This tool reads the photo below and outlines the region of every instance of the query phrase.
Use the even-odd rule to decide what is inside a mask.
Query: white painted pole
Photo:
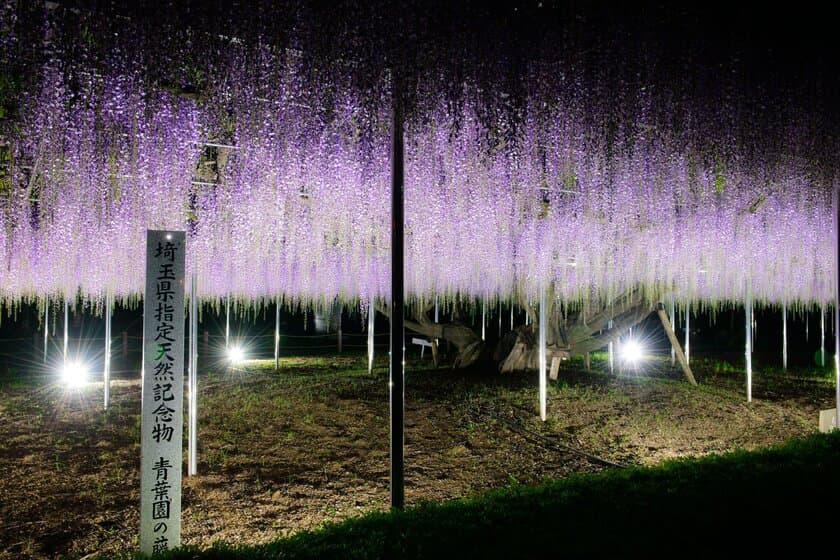
[[[547,391],[546,368],[546,289],[542,288],[540,294],[539,325],[539,388],[540,410],[540,416],[542,421],[546,421],[546,407]]]
[[[514,306],[511,302],[510,313],[510,328],[512,332],[514,328]]]
[[[48,350],[49,328],[49,297],[45,298],[44,321],[44,364],[46,364],[48,359]]]
[[[278,297],[276,301],[275,325],[274,358],[275,366],[274,367],[275,371],[279,371],[279,352],[280,330],[280,302]]]
[[[608,360],[610,372],[611,376],[614,374],[615,364],[615,358],[614,343],[609,341],[608,348]],[[608,329],[613,329],[613,322],[611,319],[608,323]]]
[[[690,364],[690,305],[687,302],[685,312],[685,338],[684,351],[687,364]]]
[[[786,304],[787,303],[783,304],[782,313],[783,332],[782,333],[782,354],[783,370],[787,370],[787,362],[788,358],[787,347],[787,311]]]
[[[229,348],[230,326],[230,294],[228,294],[226,298],[226,313],[225,336],[225,350],[227,351]]]
[[[439,304],[438,295],[435,295],[434,312],[434,322],[437,324],[439,321]]]
[[[63,352],[63,366],[66,366],[67,360],[69,341],[69,301],[65,296],[64,303],[64,329]]]
[[[498,335],[499,339],[501,339],[502,329],[502,309],[501,300],[499,300],[498,305]]]
[[[189,392],[188,445],[188,475],[193,476],[197,474],[197,387],[198,366],[197,361],[197,327],[198,323],[197,304],[197,278],[194,273],[191,278],[189,308]]]
[[[105,336],[104,359],[103,382],[103,403],[104,411],[108,409],[110,401],[110,370],[111,348],[111,319],[113,304],[113,295],[110,290],[106,291],[105,308]]]
[[[752,329],[753,325],[752,318],[752,308],[751,295],[748,288],[745,304],[746,334],[745,350],[746,372],[746,379],[747,401],[752,402],[752,365],[751,361],[752,345]]]
[[[481,335],[481,339],[483,342],[486,338],[485,325],[486,327],[486,301],[482,301],[482,320]]]
[[[808,342],[809,338],[809,314],[806,310],[805,317],[805,335],[806,343]]]
[[[675,302],[672,297],[669,304],[669,317],[671,326],[675,325]],[[672,343],[670,352],[671,358],[671,364],[673,368],[676,363],[676,358],[674,345]]]
[[[373,301],[369,304],[368,327],[368,335],[367,339],[368,353],[368,370],[369,374],[372,373],[372,369],[374,360],[374,341],[375,319],[375,309]]]
[[[822,305],[820,316],[821,341],[820,345],[821,355],[821,367],[825,367],[825,309]]]

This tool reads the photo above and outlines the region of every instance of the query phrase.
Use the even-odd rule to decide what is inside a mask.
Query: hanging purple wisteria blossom
[[[98,301],[108,289],[124,300],[136,299],[142,290],[145,229],[185,229],[188,233],[187,274],[196,274],[201,298],[284,299],[289,302],[366,301],[389,294],[389,153],[391,74],[348,58],[323,69],[291,38],[284,48],[258,35],[234,37],[173,29],[156,47],[154,35],[131,20],[84,18],[85,29],[104,33],[98,41],[52,21],[59,15],[43,13],[41,58],[25,66],[38,72],[14,94],[15,113],[2,129],[4,168],[0,217],[0,298],[6,301],[77,294]],[[743,299],[748,281],[754,298],[767,303],[833,301],[832,190],[837,183],[818,117],[777,103],[769,117],[733,81],[693,97],[653,85],[644,75],[622,72],[614,60],[585,60],[571,52],[553,57],[554,64],[532,64],[517,87],[501,77],[495,91],[468,75],[457,85],[424,71],[407,84],[413,109],[406,128],[406,277],[409,296],[508,298],[518,290],[533,298],[548,283],[563,301],[607,300],[639,286],[650,300],[665,297],[715,304]],[[16,44],[17,14],[8,5],[3,13],[4,45]]]

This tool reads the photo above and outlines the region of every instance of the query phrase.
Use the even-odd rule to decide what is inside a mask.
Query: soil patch
[[[666,459],[765,446],[816,431],[818,410],[833,406],[833,385],[830,380],[778,374],[754,376],[754,403],[745,403],[742,372],[717,373],[694,366],[703,383],[697,389],[688,385],[662,361],[650,369],[654,374],[630,372],[618,378],[604,374],[601,363],[587,374],[572,363],[562,369],[559,382],[549,383],[548,422],[538,421],[537,375],[501,376],[495,373],[427,369],[426,363],[409,365],[406,389],[406,502],[455,498],[516,482],[527,483],[606,468],[612,464],[653,464]],[[240,369],[208,372],[200,377],[199,476],[184,479],[182,539],[185,544],[259,543],[331,521],[389,507],[388,379],[384,361],[373,375],[367,375],[362,357],[283,359],[279,373],[273,371],[273,362],[250,362]],[[139,520],[139,379],[121,379],[112,384],[112,407],[104,414],[101,403],[101,383],[70,391],[42,380],[3,382],[0,392],[0,559],[51,557],[136,549]]]

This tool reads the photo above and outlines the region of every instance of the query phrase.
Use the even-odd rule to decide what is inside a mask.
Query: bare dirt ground
[[[753,403],[745,403],[742,371],[715,372],[712,363],[694,365],[702,386],[692,388],[662,361],[616,378],[605,374],[602,362],[586,374],[575,361],[562,368],[559,381],[549,383],[547,423],[538,420],[536,375],[502,376],[495,373],[461,373],[409,365],[406,393],[406,495],[408,503],[455,498],[516,482],[526,483],[619,465],[654,464],[665,459],[764,446],[815,431],[819,409],[833,406],[832,380],[780,374],[755,374]],[[199,476],[184,479],[182,536],[185,544],[255,543],[388,506],[388,378],[384,362],[369,376],[360,357],[285,358],[278,374],[268,362],[251,362],[239,369],[206,373],[200,377]],[[136,549],[139,520],[139,378],[114,381],[111,410],[102,413],[100,382],[72,391],[44,381],[4,381],[0,390],[0,559],[78,557],[91,553]]]

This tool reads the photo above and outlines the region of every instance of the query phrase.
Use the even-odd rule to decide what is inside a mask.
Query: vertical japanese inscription
[[[185,233],[176,231],[151,231],[147,231],[146,273],[146,285],[144,297],[144,341],[141,440],[141,516],[140,547],[142,552],[149,554],[164,552],[180,545],[182,435],[183,417],[183,386],[185,321],[184,305],[185,285]]]

